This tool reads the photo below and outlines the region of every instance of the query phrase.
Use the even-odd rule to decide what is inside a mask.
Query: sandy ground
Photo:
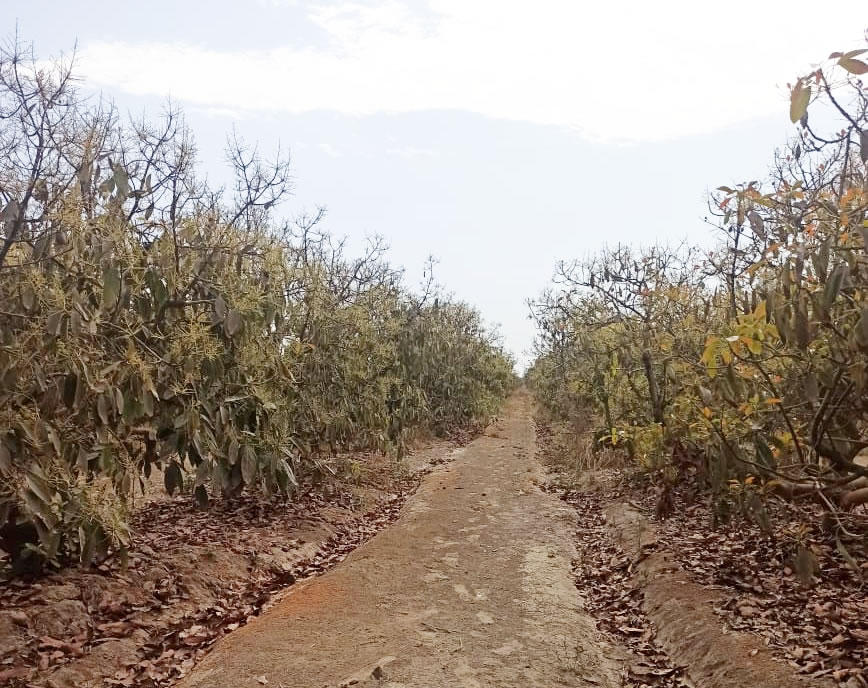
[[[387,687],[576,686],[620,686],[620,652],[600,639],[571,576],[575,519],[573,509],[537,488],[542,471],[534,458],[535,444],[530,397],[520,392],[509,401],[500,420],[447,464],[429,474],[396,523],[371,540],[330,573],[293,588],[261,617],[226,637],[180,685],[186,688],[263,686],[322,687],[370,683]]]

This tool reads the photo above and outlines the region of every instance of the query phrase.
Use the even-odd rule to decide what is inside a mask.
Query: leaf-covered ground
[[[684,668],[677,666],[655,642],[654,628],[642,611],[642,590],[631,583],[632,561],[608,534],[603,509],[604,499],[600,491],[568,489],[575,476],[563,472],[563,447],[559,445],[560,438],[554,434],[550,425],[537,419],[536,428],[542,462],[551,469],[548,488],[575,509],[578,521],[575,536],[577,555],[573,570],[576,587],[584,594],[588,611],[593,615],[599,630],[611,643],[628,647],[634,659],[627,667],[622,678],[623,685],[635,688],[679,688],[692,685],[686,679]]]
[[[414,491],[422,474],[446,455],[452,443],[441,443],[418,452],[410,460],[413,470],[391,475],[384,459],[369,456],[357,463],[362,473],[352,482],[336,482],[310,489],[295,503],[249,497],[206,511],[197,510],[189,497],[154,501],[142,507],[135,517],[137,539],[126,566],[112,559],[91,570],[68,569],[35,581],[13,580],[0,585],[0,685],[78,686],[90,681],[118,686],[169,686],[187,673],[218,639],[260,613],[280,591],[297,581],[317,575],[343,560],[346,555],[394,520],[407,496]]]
[[[593,482],[578,480],[574,465],[564,466],[561,440],[546,423],[537,423],[542,449],[554,471],[552,480],[565,501],[575,507],[580,521],[576,539],[579,552],[575,572],[577,585],[586,592],[600,631],[627,645],[643,659],[630,676],[631,686],[686,686],[683,668],[675,666],[656,643],[654,629],[642,612],[640,591],[631,581],[632,563],[612,538],[603,513],[606,503],[628,502],[640,508],[656,528],[658,543],[697,583],[715,591],[722,600],[715,608],[724,628],[757,635],[779,661],[788,664],[809,680],[830,680],[846,688],[868,687],[868,517],[863,513],[840,514],[840,521],[824,519],[822,509],[809,503],[793,504],[774,499],[766,502],[764,517],[747,519],[734,506],[728,519],[715,523],[710,505],[685,491],[673,490],[667,516],[658,519],[659,491],[646,481],[624,481],[623,471],[595,470]]]
[[[770,530],[766,534],[758,523],[735,515],[715,529],[710,528],[711,512],[707,504],[692,502],[676,490],[671,515],[657,524],[662,542],[677,553],[679,562],[702,584],[721,590],[727,600],[716,610],[729,627],[760,634],[777,655],[811,678],[831,678],[847,688],[868,687],[868,593],[865,583],[868,573],[868,518],[863,514],[849,515],[846,530],[861,537],[850,537],[840,532],[839,525],[824,518],[820,509],[808,504],[794,505],[775,500],[767,503]],[[654,499],[647,490],[630,492],[653,515]]]
[[[652,686],[663,688],[679,688],[692,685],[687,681],[684,667],[677,666],[655,642],[655,631],[642,610],[642,590],[631,583],[632,568],[630,559],[608,535],[600,496],[586,492],[570,491],[562,495],[563,500],[575,508],[579,518],[577,533],[578,556],[574,569],[576,586],[587,595],[589,611],[594,615],[599,629],[616,642],[626,645],[637,658],[628,668],[625,685],[641,688]]]

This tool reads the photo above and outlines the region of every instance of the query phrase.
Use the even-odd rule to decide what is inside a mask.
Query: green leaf
[[[760,433],[756,433],[754,436],[755,449],[758,462],[770,468],[776,468],[776,463],[772,451],[765,439]]]
[[[862,309],[859,320],[855,329],[855,337],[858,344],[863,348],[868,348],[868,307]]]
[[[112,403],[106,395],[107,394],[99,394],[97,401],[97,409],[98,415],[103,424],[107,426],[110,424]]]
[[[224,491],[226,484],[226,472],[223,466],[219,461],[215,461],[213,467],[211,478],[211,489],[216,493]]]
[[[230,465],[234,465],[237,462],[240,448],[237,438],[233,436],[230,441],[227,456],[228,461]]]
[[[36,475],[32,472],[28,472],[24,478],[30,490],[47,506],[51,504],[55,492],[48,482]]]
[[[793,123],[798,122],[807,111],[811,96],[811,86],[806,84],[804,79],[799,79],[791,93],[790,114],[790,118]]]
[[[245,445],[242,450],[241,455],[241,471],[243,480],[246,485],[250,485],[254,482],[256,475],[256,455],[254,449],[249,445]]]
[[[90,565],[94,559],[96,548],[96,539],[94,531],[91,529],[86,530],[80,525],[78,531],[79,536],[80,558],[81,564],[86,567]]]
[[[750,337],[746,337],[741,340],[747,347],[750,352],[755,355],[760,355],[763,349],[762,342]]]
[[[825,285],[823,293],[823,302],[826,309],[830,309],[837,297],[844,280],[849,272],[849,268],[847,264],[839,264],[834,267]]]
[[[227,314],[227,306],[225,301],[222,296],[218,295],[214,302],[214,306],[215,314],[218,320],[222,322],[226,318]]]
[[[197,485],[194,491],[194,498],[198,507],[202,509],[208,508],[209,504],[209,499],[207,491],[204,485]]]
[[[804,377],[804,383],[805,395],[809,401],[816,404],[819,400],[819,386],[816,375],[809,373]]]
[[[31,489],[25,489],[20,492],[22,498],[28,510],[39,517],[46,526],[53,527],[57,524],[57,518],[51,510],[49,505],[38,497]]]
[[[59,336],[62,331],[64,312],[55,312],[48,316],[46,320],[46,330],[50,335]]]
[[[298,482],[292,469],[286,459],[281,458],[278,462],[277,466],[276,475],[279,488],[283,494],[287,494],[290,482],[294,486],[298,487]]]
[[[767,236],[765,231],[763,218],[755,211],[750,211],[747,216],[752,230],[761,240],[766,240]]]
[[[147,272],[146,279],[147,284],[152,296],[155,308],[159,309],[165,304],[168,299],[168,291],[162,277],[154,270]]]
[[[172,495],[176,489],[182,489],[183,485],[183,477],[181,469],[177,461],[174,460],[169,463],[164,472],[164,481],[165,487],[169,495]]]
[[[22,290],[21,297],[22,301],[22,305],[27,312],[32,311],[36,303],[36,294],[34,289],[29,285],[25,285]]]
[[[11,453],[5,443],[0,442],[0,473],[8,476],[11,475],[12,469],[12,462]]]
[[[796,342],[798,347],[803,350],[807,349],[811,340],[811,331],[807,303],[807,299],[803,296],[799,301],[795,313],[795,328]]]
[[[109,266],[104,269],[103,276],[103,295],[102,297],[103,307],[107,310],[113,309],[116,305],[120,296],[121,283],[119,271],[116,266]]]
[[[224,326],[226,333],[229,337],[232,337],[240,331],[242,323],[240,312],[233,309],[227,313]]]
[[[855,59],[846,55],[844,55],[838,59],[838,64],[851,74],[858,75],[863,75],[868,73],[868,64],[860,60]]]
[[[33,261],[38,261],[43,258],[48,248],[51,237],[49,233],[46,233],[38,239],[34,245],[32,257]]]
[[[117,198],[122,203],[126,200],[130,193],[130,189],[129,178],[126,171],[121,164],[119,164],[114,166],[114,174],[113,179],[117,192]]]

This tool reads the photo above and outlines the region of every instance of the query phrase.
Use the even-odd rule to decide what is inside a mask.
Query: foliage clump
[[[360,258],[348,258],[341,244],[317,228],[323,213],[280,224],[272,211],[290,193],[289,158],[280,154],[271,162],[233,136],[227,153],[236,182],[230,191],[213,190],[195,174],[195,147],[180,112],[169,108],[160,121],[121,121],[112,106],[78,97],[71,64],[44,65],[17,41],[0,54],[0,495],[0,546],[19,560],[90,562],[110,549],[121,550],[131,541],[126,518],[128,500],[153,471],[161,471],[169,493],[187,487],[200,505],[250,489],[291,496],[302,477],[320,470],[322,458],[333,452],[364,449],[402,453],[409,432],[447,433],[489,417],[513,383],[512,363],[475,310],[438,292],[429,280],[420,294],[406,288],[378,240]]]
[[[602,421],[596,442],[623,447],[644,470],[659,472],[670,482],[688,480],[721,502],[735,489],[751,515],[763,522],[762,495],[814,499],[835,515],[840,532],[846,532],[843,512],[868,500],[868,471],[858,454],[868,446],[868,137],[868,92],[861,77],[868,72],[862,50],[832,54],[827,62],[792,85],[791,117],[799,132],[774,159],[770,179],[717,188],[709,202],[722,241],[711,251],[693,246],[606,249],[587,260],[559,264],[554,286],[531,306],[539,328],[539,356],[527,375],[540,400],[556,417],[569,420],[593,409]]]

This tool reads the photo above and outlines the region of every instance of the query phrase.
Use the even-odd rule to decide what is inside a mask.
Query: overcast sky
[[[534,337],[524,301],[545,288],[557,260],[585,255],[608,242],[711,241],[703,220],[707,189],[764,175],[773,151],[794,131],[789,123],[786,84],[832,51],[862,46],[868,15],[864,1],[838,0],[832,8],[801,0],[731,0],[726,3],[625,0],[617,2],[478,0],[180,0],[151,2],[3,0],[1,21],[9,35],[16,27],[44,58],[78,45],[81,75],[125,110],[158,112],[167,97],[184,107],[197,138],[204,170],[220,180],[225,133],[232,127],[267,149],[280,142],[292,151],[296,194],[284,211],[291,216],[320,204],[329,207],[327,227],[357,249],[366,235],[380,234],[392,245],[391,261],[406,268],[410,284],[418,280],[427,254],[440,259],[436,275],[456,296],[477,306],[491,323],[499,323],[505,343],[524,362]]]

